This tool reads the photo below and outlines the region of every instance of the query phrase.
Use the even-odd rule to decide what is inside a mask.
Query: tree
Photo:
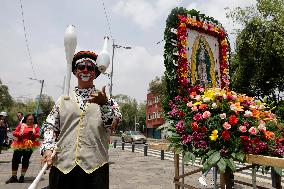
[[[138,123],[138,130],[144,132],[144,128],[146,127],[146,102],[142,102],[144,103],[140,103],[138,106],[138,109],[136,122]]]
[[[8,86],[4,85],[0,79],[0,108],[1,112],[3,110],[7,111],[11,106],[12,108],[13,100],[10,94],[9,95],[9,91]]]
[[[235,91],[262,98],[266,97],[271,101],[279,102],[283,99],[284,85],[284,5],[282,0],[257,0],[256,7],[237,8],[229,13],[228,16],[236,22],[241,23],[245,28],[239,32],[237,36],[236,47],[236,53],[234,65],[234,69],[232,73],[232,87]]]
[[[113,96],[113,97],[118,103],[122,116],[122,121],[118,129],[123,131],[128,130],[134,130],[135,126],[135,116],[137,115],[138,109],[138,105],[136,99],[133,99],[126,95],[118,94],[120,95]]]
[[[158,95],[158,96],[162,103],[163,101],[164,103],[166,96],[167,86],[165,76],[161,76],[161,77],[156,76],[155,79],[154,79],[149,83],[149,87],[148,92],[150,92],[154,94]]]
[[[42,94],[40,103],[40,107],[42,111],[43,115],[47,116],[50,112],[52,109],[55,103],[52,98],[53,97],[46,95],[48,94]]]

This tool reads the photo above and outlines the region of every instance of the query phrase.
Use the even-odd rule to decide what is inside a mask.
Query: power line
[[[24,16],[23,6],[22,4],[22,0],[20,0],[21,13],[22,17],[22,21],[24,32],[25,40],[28,53],[28,54],[30,61],[33,73],[35,78],[37,78],[36,76],[36,72],[35,72],[33,64],[31,55],[30,50],[28,43],[28,41],[26,31]]]
[[[110,36],[113,41],[113,37],[112,34],[109,20],[107,14],[104,2],[104,0],[101,0],[103,6],[104,12],[107,22],[110,35]]]

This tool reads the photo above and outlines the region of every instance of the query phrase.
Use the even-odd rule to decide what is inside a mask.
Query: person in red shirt
[[[20,182],[18,183],[23,183],[25,174],[29,166],[29,161],[32,154],[35,149],[40,146],[39,138],[40,136],[40,132],[39,134],[40,129],[36,123],[36,119],[34,115],[32,114],[28,114],[20,124],[18,125],[13,133],[14,139],[11,145],[11,146],[14,150],[12,161],[12,176],[8,181],[7,179],[6,184],[11,183]],[[17,180],[17,173],[20,161],[22,163],[21,176]]]

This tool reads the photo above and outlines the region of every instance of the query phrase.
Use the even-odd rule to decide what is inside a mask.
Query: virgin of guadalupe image
[[[199,81],[199,83],[206,86],[211,83],[210,68],[210,60],[209,55],[207,51],[204,46],[204,44],[205,43],[201,42],[199,43],[199,47],[197,51],[197,57],[196,55],[197,61],[196,60],[197,68],[197,78]]]

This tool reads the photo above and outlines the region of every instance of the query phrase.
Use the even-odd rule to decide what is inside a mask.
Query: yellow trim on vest
[[[108,163],[109,162],[105,162],[103,163],[100,165],[99,165],[92,169],[88,171],[87,171],[82,167],[78,164],[76,163],[71,169],[67,171],[66,170],[64,171],[63,169],[59,169],[61,168],[54,166],[63,173],[66,174],[70,173],[77,165],[88,174],[91,174],[92,173],[101,167]]]

